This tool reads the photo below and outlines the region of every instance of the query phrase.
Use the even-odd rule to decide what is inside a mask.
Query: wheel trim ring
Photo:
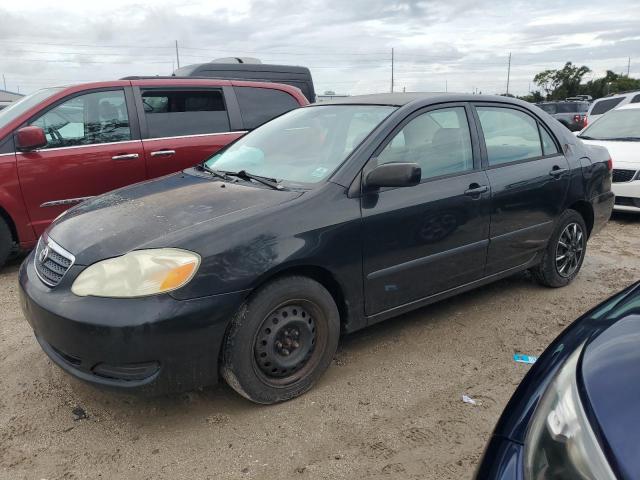
[[[554,261],[556,270],[560,276],[567,278],[574,274],[578,269],[584,256],[585,238],[582,227],[577,222],[570,222],[563,230],[559,237],[556,245]]]
[[[270,387],[289,387],[302,380],[319,365],[324,351],[328,342],[328,322],[320,307],[314,302],[308,299],[294,298],[280,303],[265,316],[254,335],[251,348],[252,364],[255,373],[260,380],[266,385]],[[305,309],[315,320],[316,335],[315,336],[315,345],[311,354],[302,367],[295,371],[291,375],[284,377],[271,377],[266,375],[259,366],[256,356],[256,345],[261,329],[265,328],[265,324],[273,315],[277,311],[289,305],[298,305]]]

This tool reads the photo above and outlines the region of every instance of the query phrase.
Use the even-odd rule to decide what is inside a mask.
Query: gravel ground
[[[640,277],[640,218],[618,215],[589,244],[587,259],[577,280],[563,290],[538,287],[525,273],[389,321],[344,338],[333,365],[311,392],[285,404],[268,407],[252,405],[223,385],[181,395],[147,399],[98,391],[62,373],[41,351],[19,309],[16,280],[19,261],[0,271],[0,479],[159,479],[276,479],[366,479],[389,478],[454,479],[470,477],[500,412],[529,367],[512,361],[513,352],[537,354],[578,315]],[[477,407],[461,402],[463,393],[480,401]]]

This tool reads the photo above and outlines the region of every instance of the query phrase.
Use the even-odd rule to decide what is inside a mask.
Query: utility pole
[[[631,59],[629,56],[628,60],[627,77],[629,77],[630,73],[630,67]]]
[[[3,73],[2,77],[3,79],[4,89],[6,92],[6,79],[4,74]]]
[[[395,92],[394,91],[394,49],[392,46],[391,53],[391,93]]]
[[[507,84],[506,89],[506,94],[509,94],[510,75],[511,61],[511,52],[509,53],[508,66]]]
[[[176,59],[177,68],[179,69],[180,68],[179,51],[178,46],[178,42],[179,41],[175,40]]]
[[[448,92],[448,80],[445,79],[445,92]]]

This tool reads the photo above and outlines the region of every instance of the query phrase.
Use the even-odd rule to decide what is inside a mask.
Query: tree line
[[[537,102],[553,100],[561,100],[578,95],[589,95],[595,99],[616,93],[632,90],[640,90],[640,79],[632,78],[626,75],[621,75],[609,70],[604,77],[583,82],[584,76],[591,72],[590,68],[584,65],[580,66],[568,62],[560,69],[549,69],[536,74],[533,81],[540,88],[526,96],[519,98],[531,102]]]

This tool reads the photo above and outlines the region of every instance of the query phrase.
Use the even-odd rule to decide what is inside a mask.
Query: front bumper
[[[19,273],[20,294],[22,309],[43,349],[56,364],[69,374],[98,386],[127,390],[139,390],[155,394],[173,391],[182,391],[217,383],[219,353],[226,328],[230,319],[245,298],[245,291],[186,300],[177,300],[167,294],[133,299],[122,299],[91,297],[78,297],[71,293],[70,286],[83,267],[73,266],[58,287],[48,288],[36,275],[32,252],[23,263]]]
[[[626,211],[640,213],[640,180],[635,180],[635,181],[615,183],[612,184],[612,190],[616,196],[616,201],[614,207],[615,211]]]

